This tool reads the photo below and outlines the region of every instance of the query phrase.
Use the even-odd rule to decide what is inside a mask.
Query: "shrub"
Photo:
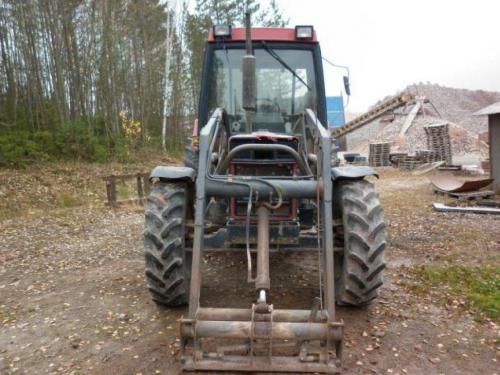
[[[34,162],[55,159],[77,160],[103,162],[107,161],[112,158],[121,162],[132,162],[151,153],[160,153],[161,137],[153,137],[147,136],[142,140],[139,133],[140,125],[136,120],[126,118],[122,113],[122,131],[116,134],[110,134],[103,119],[99,117],[94,118],[91,123],[83,119],[67,122],[52,131],[31,131],[20,125],[19,129],[14,130],[10,128],[6,131],[0,132],[0,166],[22,167]],[[182,143],[174,139],[169,139],[167,146],[170,155],[181,155],[183,150]]]
[[[11,131],[0,134],[0,166],[15,166],[19,167],[30,163],[36,160],[45,160],[49,159],[50,153],[50,141],[48,145],[47,142],[51,135],[44,132],[33,133],[25,131]]]

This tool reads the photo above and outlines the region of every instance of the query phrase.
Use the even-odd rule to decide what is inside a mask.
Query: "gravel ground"
[[[0,374],[175,374],[179,372],[177,331],[177,321],[187,309],[160,309],[151,302],[143,277],[142,241],[143,211],[133,207],[111,210],[97,205],[51,210],[34,209],[22,216],[0,222]],[[428,264],[499,264],[500,236],[500,220],[496,217],[433,213],[429,206],[434,199],[426,178],[382,171],[382,179],[376,183],[385,207],[389,236],[385,282],[379,299],[366,309],[339,308],[338,314],[345,322],[344,374],[499,374],[499,331],[496,322],[484,318],[477,322],[477,314],[460,300],[450,301],[445,288],[430,288],[428,293],[415,293],[411,287],[416,281],[413,270]],[[317,293],[317,278],[314,255],[303,254],[277,255],[271,258],[272,294],[276,308],[308,308]],[[242,254],[230,255],[206,255],[202,274],[206,282],[202,292],[202,305],[250,306],[253,287],[245,282],[245,259]]]

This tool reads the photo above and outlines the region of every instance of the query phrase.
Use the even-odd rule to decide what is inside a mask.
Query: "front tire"
[[[384,252],[386,245],[386,233],[382,207],[372,184],[363,180],[356,180],[352,181],[341,181],[336,187],[334,203],[334,209],[336,206],[336,218],[343,224],[334,231],[336,241],[344,245],[344,252],[335,256],[336,268],[336,302],[341,305],[360,306],[368,304],[378,296],[378,291],[384,282],[382,272],[385,267]]]
[[[188,199],[186,183],[173,183],[155,182],[147,199],[144,236],[145,272],[147,285],[155,302],[161,305],[170,306],[177,306],[186,304],[189,298],[190,260],[185,251],[185,238],[186,230],[185,226]]]

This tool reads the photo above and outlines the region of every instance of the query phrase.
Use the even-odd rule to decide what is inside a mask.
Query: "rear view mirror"
[[[344,87],[346,94],[346,95],[350,96],[351,94],[350,90],[350,86],[349,77],[347,76],[343,76],[343,81]]]

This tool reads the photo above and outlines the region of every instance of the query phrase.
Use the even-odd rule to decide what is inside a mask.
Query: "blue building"
[[[340,127],[345,125],[345,117],[343,101],[343,96],[332,96],[330,97],[326,97],[327,112],[328,128]]]

